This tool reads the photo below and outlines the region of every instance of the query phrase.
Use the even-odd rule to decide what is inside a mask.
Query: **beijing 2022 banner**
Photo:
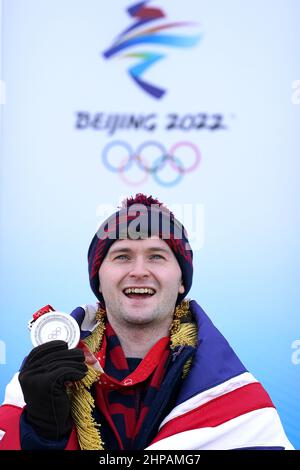
[[[300,448],[300,390],[299,249],[300,61],[300,2],[296,0],[211,1],[187,0],[164,1],[96,0],[1,0],[1,113],[0,214],[1,218],[0,259],[1,292],[0,299],[0,389],[2,402],[6,385],[32,346],[27,324],[35,311],[48,304],[61,311],[70,312],[78,305],[95,303],[87,272],[87,250],[91,239],[102,220],[115,211],[123,198],[139,192],[150,194],[164,202],[186,226],[194,253],[194,280],[189,296],[196,299],[228,340],[246,366],[266,388],[278,410],[288,437],[296,448]]]

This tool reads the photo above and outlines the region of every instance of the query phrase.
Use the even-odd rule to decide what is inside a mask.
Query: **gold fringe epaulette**
[[[189,307],[189,300],[185,299],[176,307],[170,333],[170,346],[171,350],[179,346],[190,346],[195,347],[197,343],[198,332],[196,323],[193,321]],[[183,378],[185,378],[189,371],[191,366],[192,361],[192,357],[186,361],[183,370]]]
[[[72,417],[76,426],[79,445],[82,450],[104,450],[104,444],[101,438],[100,429],[100,425],[95,422],[92,413],[95,406],[94,400],[90,390],[93,384],[99,379],[101,372],[88,365],[88,371],[83,379],[74,383],[71,390],[69,392],[71,403],[71,407]],[[92,353],[96,353],[101,348],[105,327],[104,320],[105,312],[103,309],[99,308],[96,314],[97,325],[93,332],[83,341]]]
[[[100,436],[100,425],[96,423],[92,415],[95,404],[90,389],[93,384],[98,380],[99,373],[88,365],[88,372],[82,380],[75,383],[72,388],[71,398],[72,406],[72,417],[75,423],[77,431],[77,436],[80,447],[83,450],[103,450],[104,446]]]

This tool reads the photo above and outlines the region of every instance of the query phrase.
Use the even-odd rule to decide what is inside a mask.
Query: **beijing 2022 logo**
[[[160,8],[145,6],[150,0],[146,0],[133,5],[127,9],[128,14],[136,21],[119,35],[110,47],[103,53],[104,57],[108,59],[116,56],[124,58],[136,58],[139,62],[128,69],[128,73],[137,85],[152,97],[159,99],[165,94],[166,90],[148,82],[142,78],[145,71],[157,62],[165,58],[165,54],[149,50],[141,51],[137,50],[124,53],[124,51],[143,45],[165,46],[183,48],[187,48],[195,46],[201,38],[201,35],[187,36],[188,35],[169,34],[167,31],[184,27],[195,27],[196,23],[178,21],[176,22],[165,22],[161,21],[167,16]]]

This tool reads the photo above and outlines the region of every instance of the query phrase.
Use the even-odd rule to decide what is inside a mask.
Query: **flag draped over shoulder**
[[[190,301],[190,310],[198,328],[198,338],[193,362],[187,377],[183,380],[174,407],[163,419],[156,435],[145,450],[219,450],[242,449],[268,449],[272,450],[293,449],[284,431],[277,412],[269,396],[262,386],[246,369],[228,343],[198,304],[194,301]],[[19,424],[24,402],[19,382],[16,374],[12,382],[8,385],[4,405],[0,407],[0,449],[20,449]],[[79,324],[83,338],[87,338],[96,327],[96,312],[99,305],[85,305],[75,309],[72,314]],[[66,448],[71,450],[79,448],[74,428]]]
[[[226,340],[217,329],[201,308],[195,301],[190,301],[190,309],[198,325],[198,340],[197,349],[189,375],[184,382],[179,394],[176,405],[160,425],[159,431],[156,437],[148,448],[150,450],[184,449],[188,450],[223,449],[294,449],[285,434],[277,412],[269,396],[262,386],[245,368]]]

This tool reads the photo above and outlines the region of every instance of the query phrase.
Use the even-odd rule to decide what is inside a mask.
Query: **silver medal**
[[[62,340],[68,343],[69,350],[77,346],[80,339],[80,330],[76,321],[68,314],[61,312],[55,311],[53,312],[45,313],[32,323],[31,330],[31,340],[34,347],[53,340]]]

